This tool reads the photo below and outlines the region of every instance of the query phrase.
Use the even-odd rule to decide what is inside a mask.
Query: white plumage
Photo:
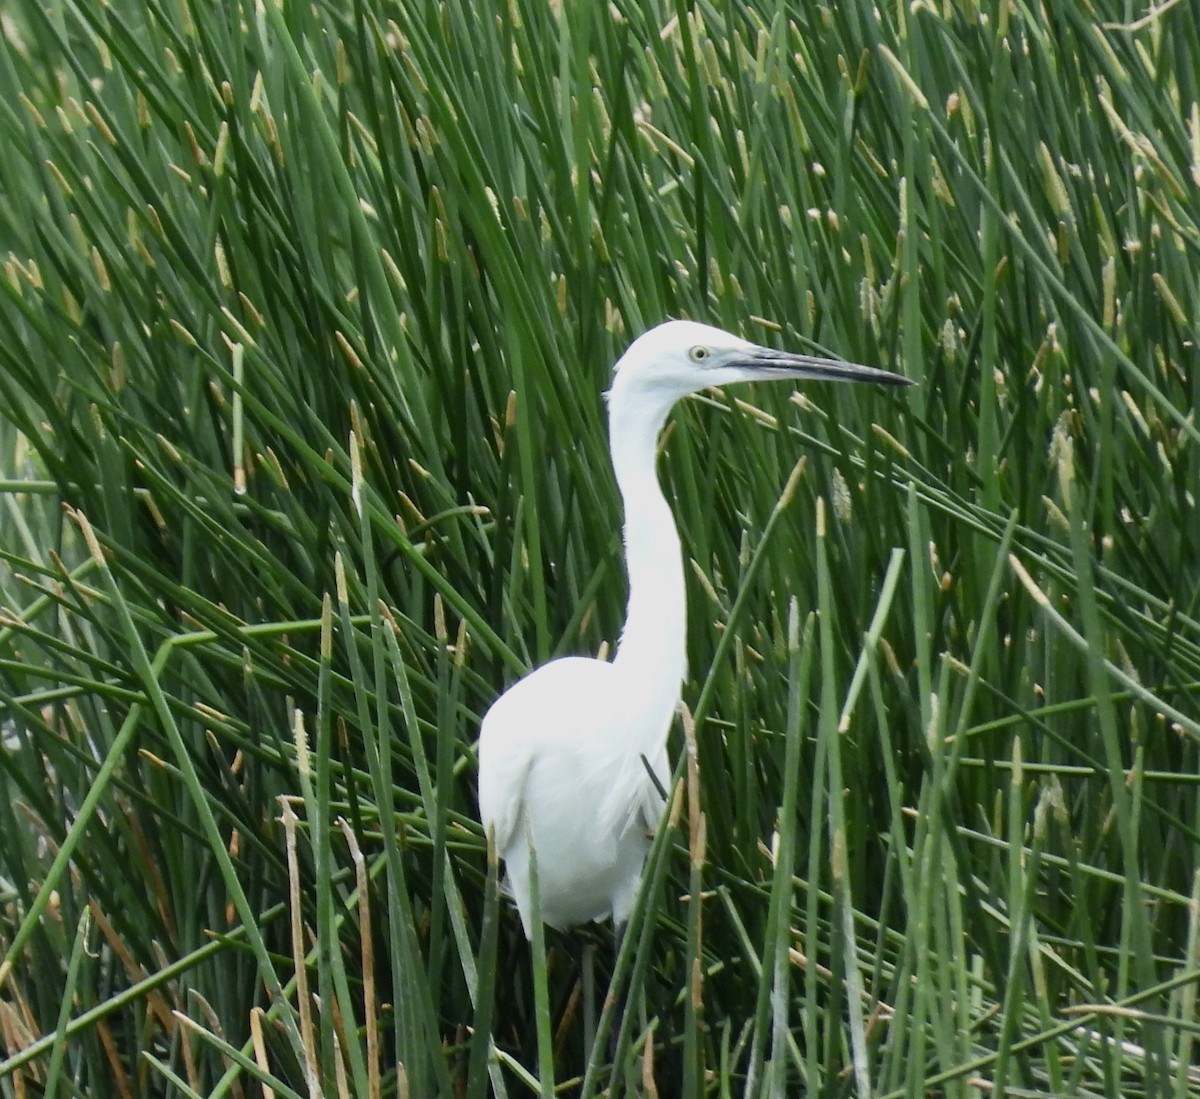
[[[651,835],[663,810],[662,798],[645,767],[649,763],[664,790],[671,778],[666,743],[686,672],[686,596],[682,554],[674,519],[656,478],[655,459],[658,435],[672,406],[683,396],[714,386],[760,379],[810,378],[900,384],[907,380],[886,371],[762,348],[711,326],[672,320],[636,339],[618,362],[608,399],[612,462],[624,508],[624,541],[630,589],[626,623],[612,663],[579,657],[560,658],[537,669],[507,690],[484,716],[478,750],[480,815],[506,865],[510,887],[528,937],[534,917],[529,878],[530,838],[536,851],[542,921],[562,929],[611,915],[619,926],[626,921],[634,904]]]

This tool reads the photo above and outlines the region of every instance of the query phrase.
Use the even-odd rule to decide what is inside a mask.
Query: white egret
[[[671,778],[666,741],[686,673],[686,595],[681,546],[671,510],[658,482],[655,467],[657,438],[670,410],[679,399],[712,386],[766,379],[808,379],[903,384],[908,380],[887,371],[761,347],[713,327],[688,321],[669,321],[637,337],[617,363],[608,401],[611,458],[624,509],[624,542],[629,591],[626,622],[612,662],[580,657],[558,658],[538,668],[507,690],[484,715],[478,749],[478,788],[481,819],[506,864],[509,884],[528,938],[534,917],[530,885],[530,838],[536,851],[540,913],[544,923],[561,930],[610,915],[619,929],[632,911],[650,841],[663,809],[661,793]],[[658,779],[658,788],[646,770],[647,762]]]

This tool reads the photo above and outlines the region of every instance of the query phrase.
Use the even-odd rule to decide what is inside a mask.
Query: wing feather
[[[480,814],[485,833],[492,831],[497,852],[503,857],[513,839],[524,801],[526,781],[533,763],[533,746],[529,738],[507,728],[506,709],[498,704],[488,712],[481,727],[479,745],[479,783],[478,787]]]

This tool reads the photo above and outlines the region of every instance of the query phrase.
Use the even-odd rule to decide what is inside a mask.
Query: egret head
[[[805,355],[784,352],[756,345],[712,326],[685,320],[673,320],[659,325],[635,339],[615,366],[613,392],[621,390],[672,403],[691,393],[736,382],[777,379],[810,379],[865,382],[894,385],[909,384],[908,379],[884,370]]]

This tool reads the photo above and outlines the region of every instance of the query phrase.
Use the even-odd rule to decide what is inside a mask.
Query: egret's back
[[[611,914],[621,923],[631,910],[649,843],[649,832],[661,814],[662,800],[641,759],[644,753],[664,786],[668,780],[665,743],[671,714],[650,716],[631,704],[620,675],[611,663],[576,657],[552,661],[513,686],[489,710],[482,723],[479,746],[479,799],[483,828],[492,830],[499,855],[506,861],[509,883],[528,935],[533,917],[529,878],[530,837],[537,852],[541,918],[549,925],[563,929]]]

